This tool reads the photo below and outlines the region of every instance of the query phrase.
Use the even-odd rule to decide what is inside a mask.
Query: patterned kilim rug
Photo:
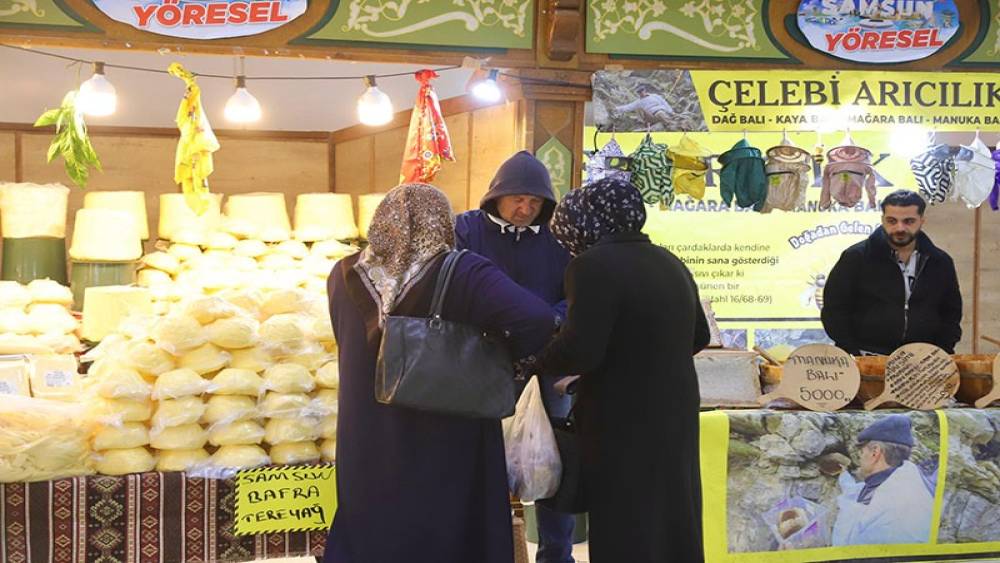
[[[182,473],[147,473],[119,477],[93,476],[32,483],[0,484],[0,563],[136,563],[185,562],[235,562],[323,553],[326,531],[236,537],[233,532],[235,480],[191,478]]]

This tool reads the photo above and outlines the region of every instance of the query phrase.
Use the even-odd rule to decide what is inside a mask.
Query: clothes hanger
[[[851,135],[850,129],[849,127],[845,129],[845,135],[842,140],[840,144],[842,146],[857,146]]]
[[[973,140],[973,144],[977,142],[982,142],[980,136],[980,130],[977,128],[975,131],[974,139]]]
[[[783,129],[782,134],[781,145],[786,146],[795,146],[791,140],[788,136],[787,129]]]

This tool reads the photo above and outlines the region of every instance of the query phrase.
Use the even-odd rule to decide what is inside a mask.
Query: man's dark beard
[[[916,237],[916,234],[912,235],[908,235],[906,241],[901,243],[897,242],[894,235],[889,237],[889,242],[893,247],[900,248],[904,247],[908,245],[914,241]]]

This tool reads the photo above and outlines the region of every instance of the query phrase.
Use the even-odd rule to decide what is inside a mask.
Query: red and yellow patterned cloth
[[[441,167],[443,161],[455,161],[448,132],[437,96],[429,82],[438,76],[434,71],[424,69],[415,73],[415,78],[421,84],[415,105],[412,112],[400,175],[400,184],[422,182],[431,182]]]
[[[235,562],[266,558],[322,555],[327,531],[321,531],[236,537],[233,532],[235,505],[235,480],[192,478],[183,473],[146,473],[120,477],[92,476],[31,483],[0,484],[0,563],[112,563]]]

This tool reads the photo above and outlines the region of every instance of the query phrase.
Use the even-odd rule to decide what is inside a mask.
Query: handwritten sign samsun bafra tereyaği
[[[331,465],[312,465],[308,466],[269,467],[246,470],[237,474],[235,530],[236,535],[247,535],[328,529],[332,523],[337,504],[335,480],[335,467]]]

